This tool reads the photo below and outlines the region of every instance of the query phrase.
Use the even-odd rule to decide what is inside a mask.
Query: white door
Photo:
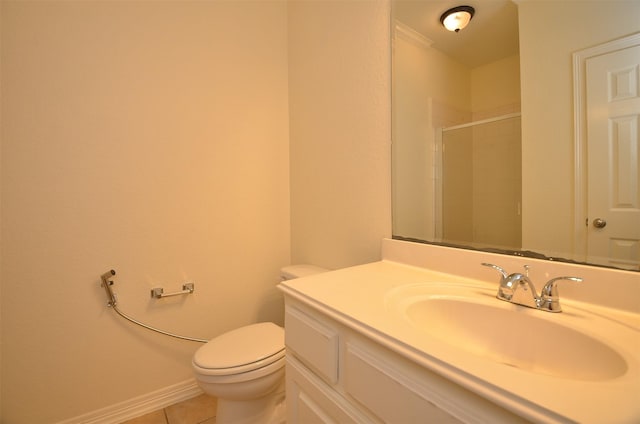
[[[640,154],[639,135],[640,103],[640,45],[586,59],[586,95],[587,129],[588,217],[587,254],[589,262],[631,269],[640,269],[640,177],[639,168]]]

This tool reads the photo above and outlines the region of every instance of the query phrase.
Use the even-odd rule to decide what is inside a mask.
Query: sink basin
[[[432,337],[475,356],[528,372],[562,378],[590,381],[608,380],[624,375],[628,368],[625,359],[617,352],[604,343],[577,329],[552,322],[563,320],[560,315],[517,306],[498,300],[492,295],[466,290],[468,296],[433,294],[416,295],[417,288],[412,287],[401,296],[395,295],[394,309],[400,312],[409,323]]]

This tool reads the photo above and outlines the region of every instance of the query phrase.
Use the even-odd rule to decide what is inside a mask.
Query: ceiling
[[[444,52],[451,57],[471,68],[477,67],[518,53],[519,49],[518,38],[518,17],[516,4],[509,0],[393,0],[393,8],[394,18],[418,32],[433,42],[431,47]],[[467,5],[475,8],[475,13],[468,26],[457,33],[446,30],[440,22],[440,17],[447,9],[462,5]]]

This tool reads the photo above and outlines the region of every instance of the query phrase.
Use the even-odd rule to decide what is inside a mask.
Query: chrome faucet
[[[488,263],[481,263],[481,265],[490,267],[498,271],[501,275],[497,296],[498,299],[524,306],[550,312],[562,312],[560,304],[557,286],[557,282],[561,280],[568,280],[576,282],[581,282],[583,278],[575,277],[559,277],[549,280],[542,289],[539,297],[534,285],[528,276],[529,266],[525,265],[525,273],[515,273],[509,274],[502,268],[496,265]]]

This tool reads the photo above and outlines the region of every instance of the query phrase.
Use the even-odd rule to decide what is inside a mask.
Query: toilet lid
[[[259,366],[264,366],[280,358],[284,353],[284,329],[271,322],[264,322],[239,328],[223,334],[211,340],[196,351],[193,360],[194,364],[202,368],[214,370],[216,369],[245,368],[249,365],[260,362]]]

